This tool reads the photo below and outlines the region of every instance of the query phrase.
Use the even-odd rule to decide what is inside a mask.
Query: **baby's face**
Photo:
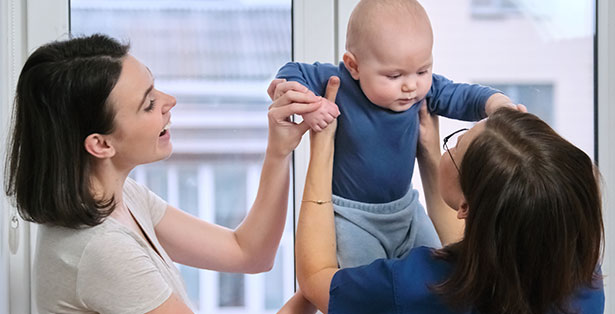
[[[383,108],[398,112],[407,110],[414,104],[424,99],[431,87],[432,81],[432,66],[433,62],[432,53],[432,39],[431,34],[413,34],[413,36],[404,36],[390,32],[366,45],[371,45],[364,50],[361,56],[357,56],[358,72],[358,78],[363,92],[371,102]]]

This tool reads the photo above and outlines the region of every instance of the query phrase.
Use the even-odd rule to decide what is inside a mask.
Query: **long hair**
[[[21,72],[17,85],[13,118],[13,125],[5,167],[5,193],[13,198],[20,215],[28,221],[74,228],[97,225],[114,210],[114,199],[94,199],[90,185],[91,158],[84,147],[84,139],[92,133],[109,134],[113,129],[114,112],[108,97],[117,82],[121,72],[123,59],[127,55],[129,47],[103,35],[92,36],[53,42],[40,47],[29,56]]]
[[[581,287],[591,287],[597,278],[596,269],[600,257],[604,230],[601,211],[601,195],[598,182],[599,175],[590,158],[582,151],[561,137],[540,119],[533,115],[502,108],[486,121],[485,129],[469,146],[460,166],[460,185],[469,207],[463,241],[435,251],[436,257],[451,261],[455,265],[451,275],[447,280],[433,287],[454,308],[475,309],[482,313],[539,314],[555,310],[565,313],[575,313],[578,309],[571,308],[569,301],[574,291]]]

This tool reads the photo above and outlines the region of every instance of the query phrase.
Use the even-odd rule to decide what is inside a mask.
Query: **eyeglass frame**
[[[459,174],[460,174],[460,170],[455,161],[449,148],[447,144],[451,137],[461,132],[470,130],[467,128],[463,128],[458,130],[457,130],[445,137],[444,136],[443,143],[443,149],[445,149],[448,153],[453,163]]]

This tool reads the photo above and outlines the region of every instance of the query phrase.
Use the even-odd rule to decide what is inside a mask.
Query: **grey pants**
[[[441,244],[432,222],[426,214],[418,199],[418,191],[411,188],[405,196],[400,199],[388,203],[372,204],[353,201],[334,195],[332,201],[334,206],[337,244],[337,254],[338,262],[341,268],[353,267],[368,264],[378,258],[401,258],[406,256],[412,248],[420,246],[439,248]]]

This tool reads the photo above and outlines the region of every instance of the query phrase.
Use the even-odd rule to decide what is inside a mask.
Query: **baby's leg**
[[[387,257],[385,250],[379,240],[366,230],[355,223],[353,217],[348,217],[340,214],[336,210],[335,218],[337,249],[337,255],[339,266],[342,268],[354,267],[368,264],[376,259]]]
[[[411,220],[408,232],[408,236],[398,248],[395,257],[405,257],[412,248],[423,246],[434,248],[441,248],[441,243],[434,226],[427,214],[424,208],[418,200],[417,196],[409,205],[408,211],[410,212]],[[416,190],[412,191],[418,195]]]

